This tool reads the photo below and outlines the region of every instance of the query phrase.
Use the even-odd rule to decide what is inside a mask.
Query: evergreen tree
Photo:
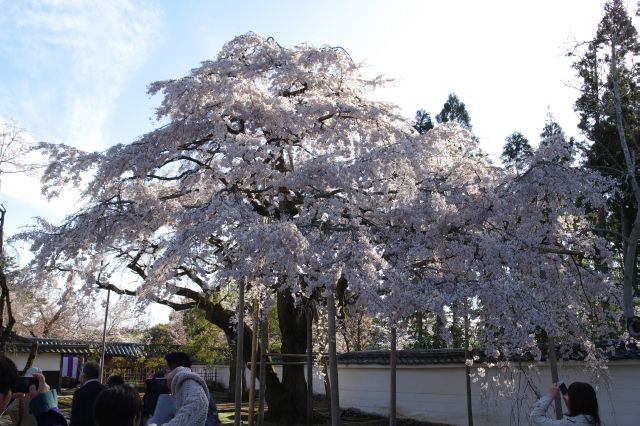
[[[549,110],[545,124],[541,133],[540,134],[540,146],[544,147],[556,144],[567,144],[572,147],[578,146],[578,142],[572,137],[567,140],[566,136],[562,128],[555,120],[553,115]],[[572,164],[575,158],[564,154],[563,156],[554,158],[555,161]]]
[[[460,101],[456,95],[452,93],[448,97],[440,113],[436,115],[436,123],[456,122],[465,128],[471,131],[472,128],[470,116],[464,103]]]
[[[540,134],[541,141],[541,145],[545,146],[550,144],[557,140],[561,142],[566,142],[566,136],[562,128],[555,120],[553,115],[549,110],[545,124],[541,133]]]
[[[607,235],[617,256],[635,264],[632,273],[625,272],[625,283],[630,279],[637,294],[638,280],[637,273],[637,239],[631,236],[637,221],[638,206],[637,197],[632,187],[637,186],[637,175],[629,160],[637,157],[637,144],[640,138],[640,91],[638,87],[640,45],[637,32],[622,0],[610,0],[605,5],[603,18],[599,24],[595,38],[587,43],[579,50],[568,55],[577,57],[573,65],[581,84],[581,93],[574,106],[580,117],[579,127],[592,144],[586,151],[585,165],[618,181],[618,188],[607,197],[609,210],[598,212],[598,228]],[[632,308],[628,305],[633,303],[629,284],[625,284],[626,317],[631,322]],[[629,249],[630,238],[634,248],[632,255]],[[627,148],[629,155],[625,157],[623,145]],[[623,142],[623,136],[629,143]]]
[[[500,158],[503,164],[507,168],[514,168],[518,174],[522,171],[522,167],[525,160],[533,154],[533,151],[527,138],[519,131],[514,132],[505,139],[505,144]]]
[[[414,128],[419,134],[423,134],[434,127],[430,114],[421,108],[420,110],[416,111]]]

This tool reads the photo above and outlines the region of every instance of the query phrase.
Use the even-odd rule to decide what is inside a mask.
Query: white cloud
[[[64,142],[86,149],[103,149],[113,142],[105,140],[105,123],[130,75],[141,66],[151,49],[160,24],[160,14],[155,4],[125,0],[114,0],[107,2],[96,2],[88,0],[62,1],[7,2],[0,21],[0,61],[8,64],[13,74],[3,75],[0,92],[7,95],[4,101],[0,100],[0,114],[18,118],[40,138]]]

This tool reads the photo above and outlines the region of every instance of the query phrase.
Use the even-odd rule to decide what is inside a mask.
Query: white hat
[[[35,373],[42,374],[42,370],[38,367],[30,367],[27,371],[25,375],[27,377],[33,377],[34,372]]]

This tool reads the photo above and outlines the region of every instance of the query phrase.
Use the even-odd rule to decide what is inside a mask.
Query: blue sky
[[[571,41],[591,38],[602,15],[603,0],[525,0],[369,1],[326,0],[322,2],[286,1],[178,1],[0,0],[0,120],[15,119],[37,140],[66,143],[88,150],[101,150],[115,143],[127,143],[154,127],[153,110],[160,100],[146,95],[146,85],[156,80],[180,77],[205,59],[214,59],[221,46],[235,36],[251,31],[275,38],[280,44],[289,46],[305,42],[318,45],[342,45],[357,62],[365,62],[368,75],[384,74],[396,79],[392,86],[375,95],[399,105],[408,118],[420,107],[436,115],[449,93],[454,92],[466,103],[482,146],[494,157],[499,155],[505,136],[519,129],[535,144],[549,107],[568,135],[577,135],[577,118],[571,107],[578,93],[569,86],[575,81],[569,60],[563,56]],[[8,209],[7,230],[10,235],[19,227],[32,224],[36,214],[58,222],[75,204],[76,193],[72,190],[61,199],[49,203],[38,195],[38,182],[32,178],[3,176],[0,200]]]

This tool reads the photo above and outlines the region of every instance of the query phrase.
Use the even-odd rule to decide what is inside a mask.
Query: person
[[[55,390],[51,390],[43,375],[39,373],[33,373],[33,377],[37,380],[38,384],[29,386],[29,394],[30,399],[29,408],[35,417],[37,426],[67,426],[67,421],[57,407],[57,395]],[[22,394],[13,394],[12,389],[18,380],[18,372],[15,363],[10,359],[0,354],[0,418],[14,399],[26,397]]]
[[[124,385],[116,385],[103,390],[97,397],[93,409],[93,414],[95,422],[97,426],[138,426],[142,418],[142,402],[137,391],[130,386]]]
[[[97,397],[106,387],[98,381],[100,374],[100,366],[94,362],[87,362],[82,369],[80,379],[82,386],[74,392],[72,402],[70,426],[94,426],[95,424],[93,417],[93,406]]]
[[[548,408],[556,397],[558,396],[560,391],[557,384],[552,384],[549,389],[549,395],[541,398],[535,403],[531,413],[531,418],[534,424],[540,426],[577,426],[582,425],[587,426],[604,426],[604,423],[600,420],[597,399],[595,391],[590,384],[582,382],[573,382],[568,388],[567,394],[563,396],[568,412],[562,419],[557,420],[549,418],[545,414]]]
[[[148,426],[204,426],[209,424],[213,421],[218,424],[217,412],[211,398],[205,381],[198,374],[191,372],[191,362],[188,355],[182,352],[174,352],[164,356],[170,371],[166,374],[167,384],[171,391],[171,396],[175,404],[175,413],[169,421],[166,417],[161,418],[162,411],[170,408],[171,398],[159,398],[154,415],[149,421]]]
[[[153,417],[158,401],[162,395],[166,395],[170,392],[166,386],[165,371],[158,371],[148,377],[146,381],[146,387],[143,399],[143,417],[147,419]],[[175,402],[171,402],[173,409],[175,413]],[[161,386],[163,378],[165,381],[164,386]],[[168,420],[176,414],[173,413],[168,419]],[[166,401],[163,405],[167,405]]]
[[[107,387],[111,387],[119,385],[123,385],[125,384],[124,379],[122,376],[118,375],[111,375],[107,380]]]
[[[28,395],[23,398],[18,398],[15,402],[11,404],[7,411],[12,421],[14,426],[36,426],[37,424],[35,417],[29,413],[29,408],[30,398]],[[42,370],[37,367],[31,367],[25,372],[25,377],[33,377],[33,373],[42,374]]]

